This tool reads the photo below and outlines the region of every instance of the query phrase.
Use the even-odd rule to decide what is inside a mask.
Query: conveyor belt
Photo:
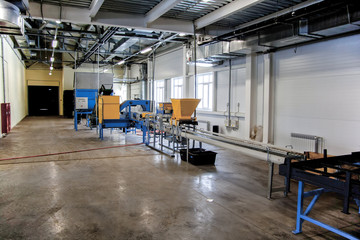
[[[183,130],[180,134],[182,137],[198,141],[220,147],[233,150],[238,151],[246,155],[254,157],[263,160],[275,163],[280,164],[284,163],[285,158],[300,159],[304,159],[304,154],[297,152],[290,150],[292,149],[281,148],[268,144],[263,144],[258,142],[236,138],[234,138],[201,130],[192,131],[188,130]]]

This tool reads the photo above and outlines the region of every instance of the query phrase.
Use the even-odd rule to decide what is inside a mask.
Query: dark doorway
[[[49,86],[28,86],[28,93],[29,115],[32,116],[46,116],[59,115],[59,87]]]

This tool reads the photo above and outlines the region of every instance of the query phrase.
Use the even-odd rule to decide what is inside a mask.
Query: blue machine
[[[99,124],[99,135],[100,139],[103,139],[103,129],[106,128],[121,128],[126,130],[131,127],[135,127],[136,129],[140,129],[143,133],[143,142],[145,142],[145,139],[147,131],[145,121],[146,120],[136,117],[138,113],[132,113],[131,111],[131,107],[136,106],[141,106],[143,111],[148,112],[150,111],[150,101],[148,100],[128,100],[120,104],[120,110],[121,114],[120,119],[103,119],[103,123]]]
[[[83,114],[86,115],[91,115],[96,104],[97,99],[98,95],[98,90],[96,89],[75,89],[75,99],[74,120],[74,127],[77,132],[78,128],[78,117]],[[90,121],[88,117],[87,120],[87,126],[90,127]]]

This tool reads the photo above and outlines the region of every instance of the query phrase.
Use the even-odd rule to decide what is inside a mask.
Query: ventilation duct
[[[300,31],[304,28],[300,28],[299,25],[291,24],[285,24],[279,23],[272,27],[265,30],[259,32],[259,45],[274,48],[282,47],[313,40],[317,37],[312,36]]]
[[[311,23],[309,26],[309,32],[325,36],[329,36],[355,31],[360,29],[360,11],[356,10],[350,13],[348,8],[344,9],[341,9],[337,12],[330,15],[316,18],[314,17],[310,18],[309,21]]]
[[[0,1],[0,34],[11,35],[23,35],[24,31],[24,24],[23,19],[21,16],[20,9],[15,5],[9,2],[4,1]]]

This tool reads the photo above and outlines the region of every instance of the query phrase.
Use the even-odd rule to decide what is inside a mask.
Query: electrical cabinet
[[[9,133],[11,129],[11,126],[10,103],[2,103],[1,106],[1,117],[2,133]]]

